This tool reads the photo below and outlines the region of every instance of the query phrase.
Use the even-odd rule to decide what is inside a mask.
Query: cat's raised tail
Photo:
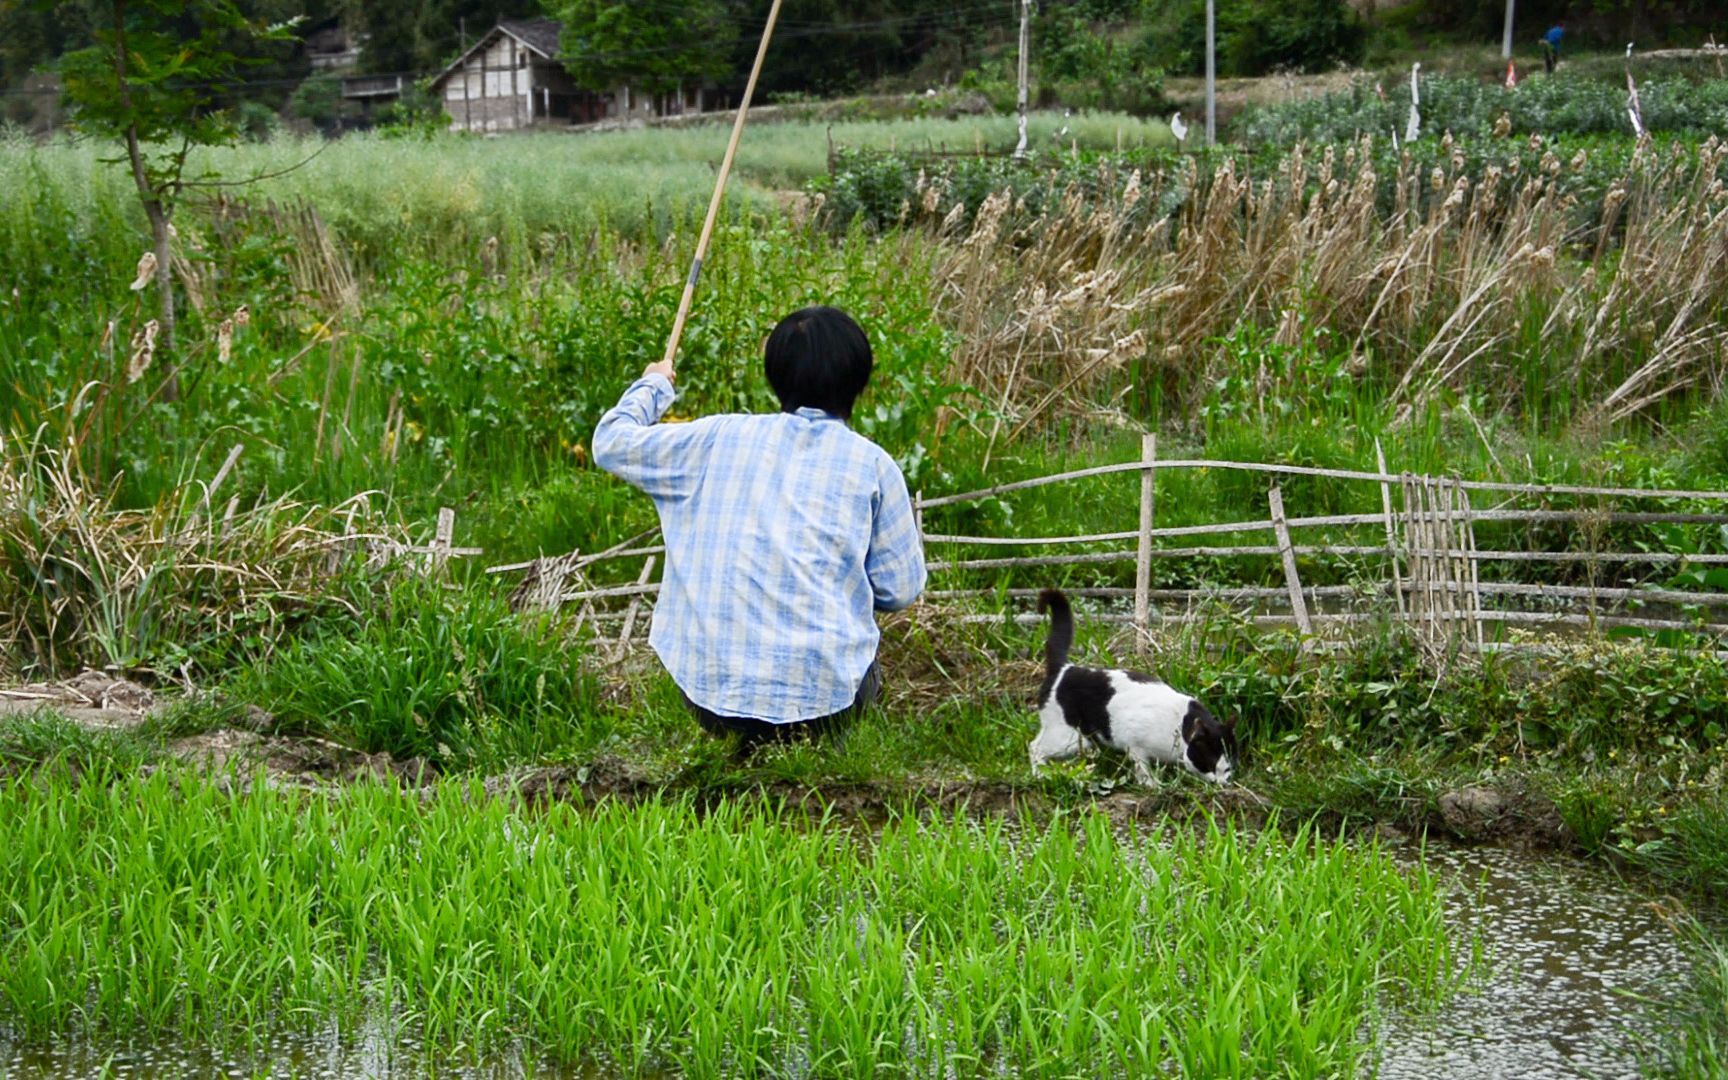
[[[1046,666],[1046,687],[1051,686],[1062,668],[1067,662],[1074,635],[1074,623],[1071,607],[1064,593],[1058,589],[1046,588],[1040,594],[1037,601],[1037,611],[1041,614],[1048,612],[1051,616],[1050,629],[1045,648]]]

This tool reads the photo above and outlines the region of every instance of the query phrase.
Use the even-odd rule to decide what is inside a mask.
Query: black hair
[[[867,336],[854,320],[843,311],[830,306],[810,306],[784,317],[769,335],[764,348],[765,371],[769,383],[786,413],[810,406],[849,420],[854,401],[867,385],[873,366],[873,355]]]

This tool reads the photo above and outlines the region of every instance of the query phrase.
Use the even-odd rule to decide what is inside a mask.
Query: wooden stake
[[[1478,653],[1483,651],[1485,643],[1482,621],[1483,607],[1481,598],[1482,594],[1479,578],[1479,568],[1474,530],[1474,512],[1467,490],[1460,488],[1458,492],[1461,502],[1464,537],[1464,548],[1468,562],[1468,571],[1472,613],[1471,623],[1474,628],[1475,642]]]
[[[630,603],[621,633],[618,639],[618,646],[620,650],[627,648],[633,634],[641,602],[642,594],[638,594]],[[638,587],[648,585],[657,559],[651,555],[646,558],[637,582]]]
[[[1401,614],[1406,611],[1406,600],[1404,594],[1402,576],[1400,569],[1395,527],[1392,515],[1389,484],[1384,479],[1380,482],[1385,532],[1393,582],[1393,590],[1398,609]],[[1387,473],[1387,467],[1380,441],[1377,437],[1375,443],[1378,470],[1384,477]]]
[[[1293,614],[1300,632],[1305,636],[1310,635],[1313,629],[1305,604],[1280,490],[1275,483],[1269,490],[1270,510],[1277,538],[1277,543],[1287,582],[1289,596]]]
[[[452,545],[455,513],[452,508],[441,507],[438,512],[436,529],[431,551],[427,557],[427,571],[437,571],[443,569],[448,559]]]
[[[673,363],[692,302],[695,288],[722,200],[725,186],[738,146],[748,110],[758,79],[782,0],[773,0],[718,175],[716,184],[702,229],[663,359],[667,363]]]
[[[1152,551],[1152,532],[1154,520],[1156,437],[1155,433],[1145,433],[1142,442],[1142,461],[1140,511],[1136,572],[1134,622],[1140,647],[1144,648],[1149,619]]]
[[[1465,627],[1461,625],[1466,616],[1463,605],[1469,601],[1462,591],[1467,578],[1463,563],[1455,510],[1456,486],[1445,477],[1434,481],[1437,504],[1437,512],[1434,532],[1438,542],[1436,546],[1444,551],[1442,567],[1446,588],[1442,595],[1448,620],[1447,633],[1449,646]]]

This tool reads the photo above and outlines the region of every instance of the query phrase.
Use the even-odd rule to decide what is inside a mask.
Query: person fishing
[[[744,754],[762,743],[842,731],[880,692],[876,611],[898,611],[915,601],[927,581],[921,538],[902,472],[886,452],[848,426],[854,403],[869,381],[874,359],[867,335],[847,314],[830,306],[797,310],[780,321],[764,344],[764,373],[782,408],[778,414],[724,414],[677,424],[658,423],[675,398],[672,363],[652,362],[600,421],[591,444],[597,465],[646,492],[656,504],[666,549],[665,569],[648,639],[701,727],[713,735],[738,734]]]
[[[1546,32],[1540,40],[1542,48],[1546,74],[1552,75],[1557,65],[1561,42],[1564,32],[1564,23],[1557,23]]]

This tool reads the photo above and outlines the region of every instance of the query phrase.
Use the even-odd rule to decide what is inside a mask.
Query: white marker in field
[[[1189,129],[1182,119],[1179,111],[1173,113],[1169,122],[1170,130],[1179,143],[1185,142]]]
[[[1636,86],[1629,69],[1627,75],[1628,96],[1627,103],[1627,112],[1636,138],[1644,138],[1645,130],[1641,117],[1641,107]]]
[[[1419,92],[1419,71],[1421,66],[1420,61],[1413,63],[1411,77],[1411,105],[1404,138],[1406,143],[1414,142],[1420,135]]]

